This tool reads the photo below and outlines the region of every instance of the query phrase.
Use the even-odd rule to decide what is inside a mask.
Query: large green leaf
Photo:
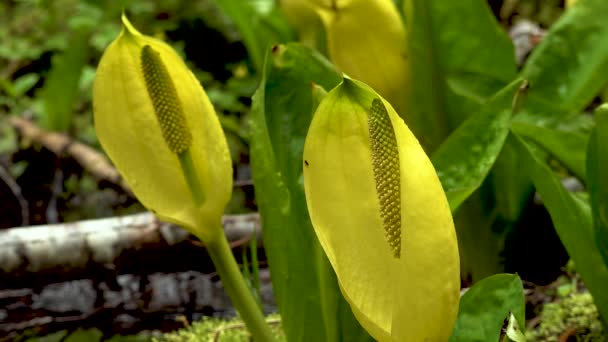
[[[480,109],[477,113],[468,118],[465,122],[456,129],[432,156],[433,163],[447,195],[451,210],[455,212],[462,202],[480,186],[490,171],[503,146],[509,132],[513,99],[521,85],[523,81],[515,81],[500,91],[485,104]]]
[[[605,264],[608,265],[608,105],[602,105],[595,113],[596,126],[590,138],[587,154],[587,173],[588,177],[587,188],[590,195],[593,217],[595,234],[597,245],[604,259]]]
[[[41,116],[41,127],[55,131],[66,132],[70,127],[72,119],[75,101],[76,101],[79,89],[79,82],[82,71],[87,62],[90,48],[89,41],[91,30],[87,27],[80,30],[74,33],[65,51],[58,55],[54,56],[52,63],[52,67],[47,76],[43,88],[40,93],[43,105]]]
[[[414,83],[408,123],[428,154],[432,154],[440,145],[470,114],[479,112],[483,103],[515,78],[517,71],[512,42],[497,22],[485,0],[449,1],[404,0],[403,5],[409,40],[409,55]],[[474,192],[454,216],[461,255],[461,274],[464,279],[475,281],[502,269],[499,256],[503,243],[502,237],[491,229],[495,216],[493,204],[497,202],[492,196],[501,196],[503,191],[495,191],[491,183]],[[478,186],[469,178],[470,183],[457,202],[451,201],[453,205],[469,195],[468,191]]]
[[[512,314],[521,327],[525,322],[525,301],[522,282],[517,275],[505,274],[498,274],[483,279],[468,290],[461,298],[458,316],[452,335],[448,341],[453,342],[475,342],[498,341],[504,321]]]
[[[585,152],[588,140],[588,136],[579,133],[562,131],[524,123],[514,123],[512,127],[515,133],[540,145],[556,158],[561,161],[567,169],[582,180],[586,180],[585,165]]]
[[[295,34],[289,26],[286,20],[276,6],[275,1],[271,0],[215,0],[216,5],[232,20],[234,24],[241,34],[245,45],[255,67],[258,71],[262,71],[264,63],[264,58],[266,50],[274,44],[283,43],[294,40]]]
[[[606,48],[594,48],[595,44],[601,44],[607,24],[601,18],[605,16],[608,3],[601,0],[580,0],[581,8],[567,12],[547,35],[531,57],[521,75],[530,82],[530,88],[521,112],[514,117],[514,122],[565,131],[578,131],[562,125],[567,120],[571,126],[584,126],[588,121],[585,116],[572,116],[573,112],[582,109],[604,84],[601,78],[606,67],[603,61]],[[492,250],[483,246],[497,246],[500,251],[504,242],[504,238],[520,218],[532,191],[531,182],[527,174],[520,172],[521,158],[513,146],[507,141],[493,169],[479,193],[470,198],[455,216],[458,235],[461,242],[463,274],[466,278],[470,272],[473,280],[478,279],[490,270],[487,260],[498,259],[488,253]],[[561,159],[567,159],[564,163],[578,175],[584,175],[579,152],[568,155],[561,154]],[[570,143],[574,149],[581,145],[581,139],[577,139],[573,132],[574,142],[565,140],[559,143]],[[495,239],[485,232],[490,226],[483,227],[489,221]],[[585,17],[596,11],[594,19],[588,21]],[[493,222],[484,219],[487,217],[496,217]],[[549,140],[544,139],[545,146],[549,147]],[[483,243],[479,243],[480,236],[484,236]],[[485,204],[474,203],[477,199]]]
[[[561,17],[551,28],[540,44],[536,47],[526,63],[520,77],[530,80],[530,96],[546,102],[542,105],[536,106],[530,110],[542,112],[546,115],[555,115],[555,111],[546,109],[551,108],[567,112],[576,112],[582,110],[598,94],[602,87],[606,85],[606,76],[608,72],[608,16],[608,1],[602,0],[580,0]]]
[[[412,89],[412,104],[407,122],[427,152],[431,153],[439,146],[443,139],[471,113],[476,112],[481,103],[512,80],[516,74],[516,67],[512,43],[496,20],[485,0],[450,1],[404,0],[404,14],[408,28],[409,55],[412,73],[412,79],[415,85]]]
[[[535,186],[551,216],[555,229],[579,272],[587,288],[593,296],[595,304],[604,320],[608,319],[608,293],[606,289],[608,282],[608,267],[604,262],[600,252],[596,244],[591,211],[588,201],[584,198],[568,192],[544,161],[537,156],[537,152],[533,151],[520,137],[509,135],[510,139],[522,158],[522,167],[532,178]]]
[[[269,262],[275,295],[282,318],[282,324],[289,341],[367,341],[372,340],[355,319],[347,303],[340,292],[335,275],[317,240],[308,215],[302,180],[302,155],[304,142],[312,116],[312,111],[319,99],[313,99],[313,83],[330,90],[341,81],[341,77],[331,64],[316,53],[298,44],[275,46],[267,57],[262,83],[254,96],[251,123],[251,159],[257,202],[262,218],[264,243]]]

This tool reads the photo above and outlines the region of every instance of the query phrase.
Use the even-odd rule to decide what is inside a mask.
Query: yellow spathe
[[[448,203],[434,168],[415,137],[389,103],[364,84],[345,77],[343,82],[329,93],[319,105],[308,132],[304,152],[304,183],[309,212],[316,233],[337,275],[340,286],[355,315],[372,336],[380,341],[448,341],[457,314],[460,288],[459,261],[456,236]],[[390,163],[378,164],[378,153],[373,151],[370,130],[370,118],[372,103],[382,106],[390,119],[398,153],[399,200],[396,205],[400,213],[400,251],[395,253],[394,231],[383,217],[382,213],[395,208],[384,203],[394,195],[381,193],[388,190],[396,191],[394,186],[386,187],[377,185],[387,177],[378,174],[392,169]],[[392,138],[384,136],[379,144],[390,144]],[[385,149],[390,157],[391,148]]]
[[[316,13],[315,8],[318,4],[311,0],[278,0],[280,7],[293,27],[294,27],[298,34],[300,42],[309,47],[315,49],[322,51],[326,51],[323,28],[323,24],[318,14]]]
[[[332,62],[344,73],[367,84],[394,105],[398,111],[405,111],[409,94],[410,76],[407,52],[407,38],[405,26],[397,8],[392,0],[280,0],[281,6],[289,19],[299,32],[301,40],[309,45],[311,40],[319,35],[316,31],[315,22],[320,20],[323,24],[328,55]]]
[[[181,225],[195,233],[204,241],[211,233],[207,227],[217,227],[225,206],[230,198],[232,189],[232,165],[225,137],[213,107],[199,82],[174,50],[165,42],[140,34],[123,15],[123,29],[118,38],[111,43],[104,53],[99,64],[94,85],[93,107],[96,131],[101,145],[142,204],[154,212],[161,219]],[[177,152],[184,151],[183,146],[172,151],[164,137],[153,100],[156,100],[156,110],[167,100],[180,115],[177,128],[165,132],[166,136],[192,137],[184,141],[185,153],[189,153],[192,160],[194,177],[198,178],[204,197],[203,203],[196,203],[186,181]],[[148,79],[148,87],[161,86],[150,93],[147,87],[142,58],[154,64],[146,67],[147,72],[161,72],[161,76],[156,76]],[[174,115],[169,112],[168,119],[176,119]],[[190,131],[179,134],[182,129]],[[164,94],[167,99],[158,99]]]

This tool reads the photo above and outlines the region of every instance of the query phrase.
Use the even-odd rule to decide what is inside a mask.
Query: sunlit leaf
[[[403,7],[406,20],[409,45],[409,58],[411,65],[412,79],[415,84],[412,88],[412,99],[408,123],[428,153],[433,153],[446,136],[472,113],[476,112],[483,101],[502,88],[515,77],[516,67],[512,43],[502,28],[497,22],[486,1],[481,0],[465,1],[447,1],[403,0]]]
[[[538,115],[552,116],[556,115],[556,110],[567,112],[577,112],[587,106],[606,84],[606,76],[608,72],[608,23],[605,19],[608,15],[608,2],[604,0],[586,0],[578,3],[567,11],[555,22],[539,44],[533,51],[521,73],[521,77],[530,80],[530,96],[539,98],[545,103],[529,109],[533,111],[539,111]]]
[[[512,128],[515,133],[540,145],[556,158],[562,162],[566,168],[582,180],[586,180],[585,167],[585,152],[588,140],[588,137],[581,134],[556,130],[543,127],[521,123],[514,123]]]
[[[523,81],[515,81],[498,93],[480,108],[479,112],[471,116],[455,131],[449,136],[432,156],[432,160],[447,196],[453,213],[468,196],[480,186],[490,171],[503,146],[509,131],[513,99]]]
[[[525,323],[525,301],[522,282],[517,275],[505,274],[498,274],[483,279],[467,290],[461,299],[458,316],[452,335],[448,341],[453,342],[474,342],[499,341],[500,334],[505,320],[513,314],[517,322]]]

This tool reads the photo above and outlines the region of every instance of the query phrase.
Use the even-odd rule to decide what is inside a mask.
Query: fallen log
[[[173,249],[166,258],[178,258],[179,263],[192,264],[187,258],[192,253],[205,254],[201,243],[184,230],[174,225],[161,222],[150,212],[127,216],[83,221],[59,224],[11,228],[0,231],[0,281],[12,283],[25,276],[33,276],[35,272],[39,278],[42,273],[59,271],[63,273],[75,270],[90,269],[94,266],[116,270],[121,258],[131,258],[125,262],[139,271],[147,266],[134,264],[134,258],[145,260],[144,254],[153,254],[157,259],[160,253]],[[237,215],[227,215],[223,217],[223,225],[227,236],[233,245],[238,245],[249,241],[254,231],[259,238],[261,233],[258,213]],[[179,254],[178,244],[190,246],[190,251],[184,250],[183,261]],[[154,272],[152,265],[147,265]]]

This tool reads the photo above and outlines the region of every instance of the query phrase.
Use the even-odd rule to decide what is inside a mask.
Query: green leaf
[[[585,165],[585,152],[589,137],[579,133],[562,131],[523,123],[513,123],[512,130],[519,135],[540,145],[557,159],[562,162],[567,169],[582,180],[586,180]]]
[[[521,331],[520,324],[514,315],[511,313],[510,315],[508,324],[505,333],[508,338],[507,340],[506,338],[502,341],[525,342],[527,340],[523,332]]]
[[[588,201],[567,191],[548,166],[519,137],[511,135],[509,137],[522,159],[522,165],[523,171],[531,175],[535,186],[551,216],[556,231],[569,254],[589,291],[593,296],[596,305],[605,322],[608,317],[608,294],[605,290],[608,283],[608,267],[604,262],[600,252],[597,247],[594,234],[591,210]]]
[[[79,87],[79,82],[82,71],[88,59],[89,51],[89,44],[90,30],[83,30],[74,33],[68,46],[62,54],[58,55],[53,58],[52,67],[45,81],[44,86],[40,93],[43,103],[43,112],[41,118],[41,126],[54,131],[65,132],[70,128],[74,104],[77,98]]]
[[[0,122],[0,155],[11,155],[19,150],[19,146],[18,141],[19,141],[16,130],[12,126],[7,123],[7,120],[2,119]]]
[[[277,7],[274,1],[266,0],[256,1],[250,0],[246,1],[238,0],[214,0],[215,4],[234,22],[234,24],[241,34],[245,45],[255,67],[257,71],[262,71],[264,64],[264,58],[266,50],[274,44],[283,43],[294,40],[295,36],[282,14]]]
[[[604,104],[595,111],[595,116],[596,126],[591,135],[587,152],[587,173],[588,177],[587,188],[589,192],[593,217],[595,236],[598,248],[604,259],[604,263],[608,266],[608,164],[608,105]]]
[[[538,46],[534,50],[525,65],[520,77],[530,80],[530,95],[544,100],[553,108],[568,112],[577,112],[585,108],[606,84],[606,74],[608,74],[608,22],[606,18],[608,14],[608,2],[604,0],[581,0],[574,6],[564,13],[554,24]],[[535,106],[541,110],[543,115],[556,115],[552,110],[542,110],[542,106]]]
[[[415,84],[411,95],[413,104],[410,110],[408,124],[428,153],[432,152],[438,147],[445,137],[472,113],[477,111],[482,102],[515,78],[516,66],[512,42],[497,22],[486,1],[481,0],[463,1],[446,1],[404,0],[404,14],[408,29],[409,55],[412,73],[411,78]]]
[[[416,107],[412,109],[415,118],[422,122],[422,129],[413,124],[411,129],[431,142],[421,141],[428,152],[433,150],[450,129],[458,115],[450,112],[464,113],[475,112],[464,105],[484,100],[483,89],[492,89],[491,81],[487,87],[479,86],[484,81],[474,82],[464,78],[445,80],[450,71],[441,60],[475,54],[457,53],[442,50],[444,40],[438,39],[452,35],[464,40],[479,36],[475,34],[456,34],[457,29],[435,28],[441,24],[445,28],[461,19],[473,23],[478,16],[463,14],[455,17],[452,13],[466,13],[462,11],[452,11],[443,16],[437,14],[434,9],[441,6],[472,6],[470,2],[433,2],[409,0],[408,4],[413,4],[413,14],[406,13],[412,45],[411,54],[413,77],[417,82],[414,91]],[[601,86],[604,64],[599,62],[606,47],[600,40],[607,36],[591,27],[607,26],[602,19],[605,15],[602,9],[590,23],[580,14],[565,14],[561,28],[551,31],[543,41],[543,55],[537,50],[522,75],[531,82],[529,98],[523,114],[516,117],[517,121],[534,116],[535,124],[547,127],[554,126],[573,111],[585,105],[570,105],[569,102],[589,103],[580,99],[594,95],[594,90]],[[488,203],[496,203],[497,212],[493,214],[506,224],[506,229],[519,217],[531,190],[527,175],[517,172],[519,159],[510,146],[505,146],[495,165],[487,186],[472,201],[483,201],[484,205],[471,204],[473,209],[463,208],[456,219],[459,238],[463,243],[464,255],[482,248],[478,241],[480,233],[491,227],[481,227],[470,214],[492,215]],[[474,256],[463,258],[463,268],[468,269],[478,269],[477,264],[493,258],[485,253],[478,253]],[[513,67],[505,68],[502,63],[494,63],[494,57],[479,65],[513,72]],[[589,8],[605,8],[607,4],[600,0],[579,3]],[[478,49],[488,54],[499,53],[500,47]],[[457,38],[452,38],[454,49],[458,48]],[[469,236],[472,244],[464,242],[464,236]],[[460,96],[445,96],[452,91]],[[454,98],[462,103],[446,100]],[[488,193],[495,198],[488,201]],[[600,48],[593,48],[597,44],[604,46]],[[588,64],[587,58],[595,59]],[[492,46],[484,41],[484,46]],[[512,56],[511,52],[502,56]],[[559,91],[562,96],[554,96]],[[475,4],[480,8],[486,5]],[[563,43],[566,36],[568,44]],[[496,240],[497,247],[502,244]],[[493,32],[485,29],[480,31]]]
[[[17,98],[25,95],[25,93],[31,89],[39,80],[39,75],[34,73],[30,73],[22,76],[16,79],[13,83],[9,95],[14,98]]]
[[[452,212],[455,212],[462,202],[468,198],[482,183],[490,171],[503,146],[509,131],[513,99],[523,82],[519,80],[510,84],[499,92],[483,106],[478,112],[467,119],[458,129],[453,132],[433,155],[432,160],[447,196]]]
[[[453,342],[475,342],[498,341],[504,321],[512,315],[520,325],[525,321],[525,301],[522,282],[517,275],[505,274],[498,274],[483,279],[470,288],[461,298],[458,316],[452,335],[448,341]]]
[[[288,44],[274,47],[267,57],[262,81],[253,98],[251,118],[251,161],[257,202],[262,218],[264,245],[268,257],[272,280],[284,330],[289,341],[368,341],[372,338],[361,328],[341,294],[335,275],[318,242],[308,215],[302,180],[302,157],[304,142],[313,113],[312,109],[318,102],[317,96],[322,96],[322,91],[316,90],[313,100],[313,83],[329,90],[341,82],[341,76],[329,62],[313,51],[298,44]]]

